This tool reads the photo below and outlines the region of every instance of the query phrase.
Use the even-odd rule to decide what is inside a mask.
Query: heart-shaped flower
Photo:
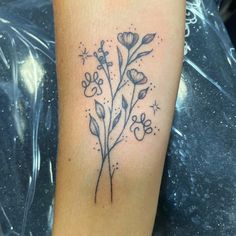
[[[124,33],[119,33],[117,37],[118,41],[129,50],[134,46],[135,46],[139,39],[139,35],[137,33],[129,32],[122,32]]]
[[[139,72],[135,69],[132,69],[127,71],[127,75],[130,81],[135,85],[141,85],[147,83],[147,79],[148,80],[146,76],[143,74],[145,73]]]

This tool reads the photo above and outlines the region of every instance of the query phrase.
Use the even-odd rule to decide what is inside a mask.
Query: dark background
[[[228,31],[232,41],[235,47],[236,47],[236,0],[224,0],[222,3],[220,13],[221,11],[221,15],[225,23],[226,27]]]

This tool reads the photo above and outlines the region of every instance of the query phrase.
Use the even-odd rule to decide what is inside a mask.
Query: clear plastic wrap
[[[174,122],[168,152],[161,192],[158,213],[158,219],[155,224],[153,235],[164,236],[207,235],[227,236],[236,235],[236,181],[236,108],[236,57],[235,50],[232,46],[218,12],[219,0],[192,0],[187,2],[186,37],[184,66],[179,91]],[[52,6],[50,0],[1,0],[0,5],[0,137],[0,236],[44,236],[51,235],[51,230],[53,219],[53,205],[58,126],[57,128],[57,92],[55,70]]]
[[[52,216],[53,210],[52,206],[54,189],[54,173],[56,153],[57,137],[57,100],[54,52],[54,46],[53,37],[48,37],[42,26],[47,23],[43,20],[47,17],[46,9],[51,12],[51,6],[49,3],[41,5],[36,3],[30,6],[29,1],[12,1],[0,8],[0,135],[0,169],[1,173],[0,184],[0,236],[25,235],[51,235]],[[50,14],[51,23],[52,26],[52,14]]]

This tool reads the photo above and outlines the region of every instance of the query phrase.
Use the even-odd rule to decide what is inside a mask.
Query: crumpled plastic
[[[236,137],[236,54],[218,12],[220,1],[206,0],[192,0],[187,2],[185,55],[175,114],[167,156],[159,203],[158,213],[153,232],[153,236],[183,236],[188,235],[221,236],[236,235],[236,186],[235,182],[236,174],[236,149],[235,145]],[[57,88],[55,68],[55,49],[53,28],[52,5],[51,0],[1,0],[0,5],[0,142],[0,236],[44,236],[51,235],[53,219],[53,205],[55,182],[55,170],[57,151],[58,119],[57,108]]]

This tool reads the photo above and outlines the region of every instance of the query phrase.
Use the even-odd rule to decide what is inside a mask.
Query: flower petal
[[[119,33],[117,37],[118,41],[123,45],[124,45],[124,41],[123,34],[121,33]]]

